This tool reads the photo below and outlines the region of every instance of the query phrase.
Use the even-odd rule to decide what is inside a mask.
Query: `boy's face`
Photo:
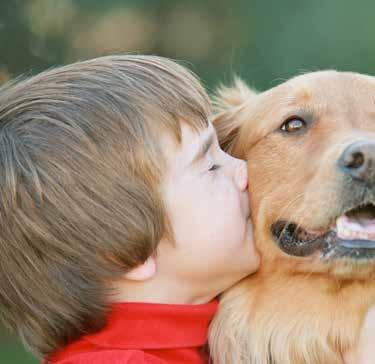
[[[159,244],[157,258],[157,269],[167,274],[172,274],[185,282],[205,287],[209,290],[216,286],[220,292],[257,269],[259,262],[258,254],[255,250],[252,238],[252,225],[249,217],[248,182],[246,163],[230,156],[220,149],[214,129],[212,125],[198,133],[193,131],[184,121],[182,125],[182,140],[179,146],[170,135],[165,135],[161,145],[167,162],[167,168],[162,187],[162,193],[175,238],[173,244],[164,240]]]

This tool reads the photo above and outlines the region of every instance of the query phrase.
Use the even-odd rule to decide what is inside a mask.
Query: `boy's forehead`
[[[186,123],[182,123],[181,128],[181,145],[186,147],[187,146],[195,147],[200,144],[205,140],[210,137],[214,136],[216,133],[212,123],[209,122],[207,127],[205,127],[198,129],[194,129],[187,124]]]

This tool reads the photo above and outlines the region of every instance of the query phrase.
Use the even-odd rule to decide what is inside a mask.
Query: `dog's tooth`
[[[375,220],[373,219],[358,219],[358,224],[369,233],[373,234],[374,232],[375,234]]]
[[[346,215],[341,215],[336,221],[337,236],[342,239],[348,239],[375,240],[375,220],[362,218],[358,219],[351,218]]]
[[[342,223],[338,222],[337,227],[337,234],[338,238],[346,240],[353,240],[357,239],[364,240],[375,240],[375,234],[372,230],[368,231],[365,227],[358,229],[358,225],[354,227],[354,224],[350,224]]]
[[[341,239],[345,239],[349,240],[360,239],[370,240],[375,239],[375,230],[373,229],[373,225],[368,225],[370,224],[365,225],[351,219],[344,215],[338,218],[336,222],[337,236]]]
[[[352,234],[352,232],[345,227],[343,225],[342,227],[338,227],[337,232],[337,236],[341,239],[348,239]]]

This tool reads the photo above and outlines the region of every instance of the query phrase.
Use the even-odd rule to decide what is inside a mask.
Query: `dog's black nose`
[[[375,142],[371,141],[359,141],[348,146],[343,152],[339,160],[339,164],[342,170],[346,173],[350,175],[355,179],[368,183],[375,183]]]

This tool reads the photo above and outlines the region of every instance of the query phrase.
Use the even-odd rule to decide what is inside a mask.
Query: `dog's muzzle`
[[[360,141],[347,146],[338,160],[338,166],[346,181],[349,181],[345,190],[342,194],[342,204],[341,215],[333,219],[335,222],[325,229],[318,232],[302,227],[295,223],[285,220],[277,220],[271,227],[272,234],[281,250],[288,255],[306,257],[320,251],[322,259],[337,259],[342,258],[360,260],[375,259],[375,141]]]

